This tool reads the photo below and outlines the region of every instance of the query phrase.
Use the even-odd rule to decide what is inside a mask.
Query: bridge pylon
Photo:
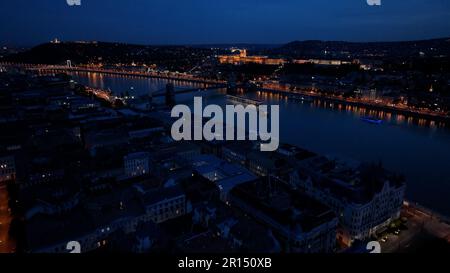
[[[237,90],[236,77],[233,72],[229,77],[228,79],[227,86],[227,94],[233,95],[237,94]]]
[[[168,83],[166,86],[165,101],[166,106],[171,107],[172,107],[176,104],[175,99],[175,89],[173,84],[172,83]]]

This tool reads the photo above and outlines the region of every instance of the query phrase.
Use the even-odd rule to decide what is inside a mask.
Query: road
[[[419,238],[424,234],[428,234],[432,236],[446,241],[450,244],[450,225],[439,218],[417,208],[410,207],[408,208],[403,208],[402,215],[408,219],[407,226],[408,230],[403,230],[399,235],[389,234],[387,242],[381,242],[381,248],[383,253],[403,252],[418,238]]]
[[[414,107],[403,105],[396,105],[389,103],[383,101],[354,98],[345,98],[341,95],[329,95],[318,93],[312,90],[290,90],[290,88],[284,85],[278,84],[271,84],[269,85],[265,84],[263,89],[261,87],[260,91],[265,92],[269,92],[282,94],[286,95],[297,94],[304,96],[316,98],[350,105],[370,107],[376,109],[398,113],[412,115],[419,117],[424,117],[433,119],[437,121],[450,121],[450,114],[446,112],[440,112],[424,109],[419,109]]]

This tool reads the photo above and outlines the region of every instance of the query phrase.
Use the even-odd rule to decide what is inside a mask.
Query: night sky
[[[450,37],[450,0],[382,0],[382,7],[372,7],[367,5],[366,0],[181,0],[81,0],[82,5],[78,7],[69,7],[65,0],[0,0],[0,43],[4,44],[28,46],[46,42],[56,37],[64,41],[71,40],[85,40],[114,41],[147,44],[179,44],[250,43],[278,44],[296,40],[307,40],[311,39],[361,41],[406,40],[446,37]]]

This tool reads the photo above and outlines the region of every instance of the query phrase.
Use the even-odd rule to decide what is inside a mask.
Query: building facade
[[[386,227],[393,221],[399,218],[405,194],[406,186],[404,182],[397,180],[394,176],[390,177],[380,168],[376,168],[372,178],[374,179],[367,178],[364,174],[365,170],[356,169],[354,175],[340,176],[332,170],[324,174],[315,173],[310,170],[303,169],[293,173],[290,183],[295,185],[309,196],[326,205],[333,209],[339,219],[341,228],[338,233],[338,240],[347,245],[351,245],[356,240],[366,240],[382,229]],[[345,170],[348,174],[349,170]],[[342,168],[342,166],[336,168]]]
[[[16,173],[15,160],[13,156],[6,156],[4,157],[0,157],[0,183],[10,181],[15,179],[16,175]]]
[[[125,175],[128,177],[135,177],[145,175],[150,173],[150,157],[149,153],[143,152],[139,152],[141,153],[136,153],[128,154],[128,155],[124,157],[124,167]]]

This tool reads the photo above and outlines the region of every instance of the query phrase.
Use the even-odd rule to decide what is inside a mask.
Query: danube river
[[[248,96],[280,105],[280,141],[290,143],[326,155],[333,155],[365,162],[382,162],[387,169],[405,175],[407,179],[407,198],[444,214],[450,215],[450,129],[438,123],[410,118],[400,115],[370,111],[364,108],[347,106],[317,100],[311,101],[291,101],[284,97],[262,93],[255,93]],[[142,95],[154,91],[164,90],[167,80],[120,76],[112,76],[95,73],[83,73],[79,72],[71,74],[78,83],[98,88],[109,89],[115,94],[128,93],[135,95]],[[224,90],[213,90],[204,95],[207,103],[225,104]],[[372,124],[361,121],[360,116],[376,116],[385,121],[381,124]],[[177,103],[192,104],[192,95],[183,95],[177,98]],[[174,82],[176,87],[185,88],[201,87],[190,83]]]

